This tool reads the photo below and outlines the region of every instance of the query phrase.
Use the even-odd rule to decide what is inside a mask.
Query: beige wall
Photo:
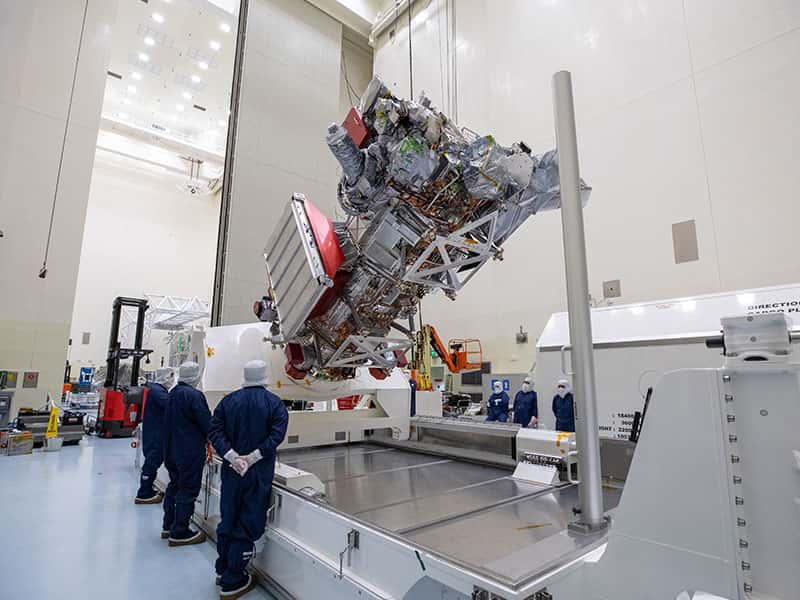
[[[276,219],[295,192],[303,193],[326,214],[333,217],[336,204],[336,185],[339,175],[338,167],[325,142],[327,127],[333,121],[341,122],[345,115],[341,101],[341,81],[342,25],[327,14],[305,2],[294,0],[250,0],[245,53],[242,75],[227,245],[222,310],[222,325],[253,321],[252,302],[265,293],[266,277],[263,250]],[[365,61],[345,43],[351,81],[363,81],[371,70]]]
[[[186,176],[168,172],[164,169],[98,149],[93,170],[71,330],[72,345],[70,357],[75,377],[79,367],[105,365],[113,299],[118,296],[142,297],[145,293],[211,299],[219,213],[219,193],[210,196],[193,195],[179,188],[186,181]],[[155,368],[168,350],[161,342],[164,337],[155,333],[146,348],[155,349],[149,368]],[[82,332],[90,332],[90,344],[82,345]]]
[[[365,42],[353,41],[350,34],[345,29],[343,33],[342,46],[342,58],[349,82],[355,92],[348,93],[348,87],[342,72],[340,78],[340,85],[338,115],[338,121],[342,120],[351,107],[358,102],[361,94],[372,78],[373,59],[372,50]]]
[[[16,389],[11,415],[21,406],[43,407],[48,392],[60,397],[65,364],[88,192],[117,2],[113,0],[66,0],[55,2],[47,0],[5,1],[0,25],[0,195],[0,228],[4,233],[0,247],[0,370],[39,371],[39,387],[35,390]],[[37,278],[44,254],[62,147],[64,157],[58,189],[46,279]],[[84,32],[73,97],[70,101],[84,11],[87,6]]]
[[[438,106],[457,105],[459,124],[496,136],[504,145],[523,139],[538,153],[554,147],[550,76],[560,69],[571,70],[574,82],[582,176],[595,188],[585,214],[591,294],[601,298],[603,280],[620,279],[624,303],[792,282],[800,280],[800,260],[793,247],[800,206],[795,197],[800,186],[795,147],[800,136],[800,6],[797,2],[749,2],[745,0],[605,0],[601,2],[508,0],[501,3],[485,0],[457,0],[455,4],[455,57],[446,53],[446,0],[418,0],[412,30],[415,96],[423,88]],[[423,301],[424,316],[446,337],[480,337],[496,371],[526,372],[534,359],[535,340],[552,312],[565,310],[560,214],[548,213],[533,217],[505,246],[505,261],[487,264],[453,303],[440,295]],[[388,30],[379,37],[374,68],[398,94],[408,95],[408,55],[406,18],[398,18],[393,39]],[[696,220],[700,261],[674,264],[671,224],[690,219]],[[456,102],[446,93],[451,61],[455,60]],[[531,333],[528,345],[516,345],[513,336],[521,324]]]

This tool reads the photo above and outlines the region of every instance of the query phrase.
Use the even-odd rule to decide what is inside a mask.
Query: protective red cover
[[[352,395],[337,399],[337,406],[338,410],[353,410],[361,397],[358,395]]]
[[[305,207],[306,213],[314,234],[325,269],[326,274],[333,279],[338,269],[344,261],[344,255],[339,244],[338,238],[335,232],[331,221],[309,201],[305,201]]]
[[[356,145],[360,148],[366,147],[370,137],[370,132],[364,123],[361,115],[356,107],[352,107],[348,113],[342,125],[348,132]]]

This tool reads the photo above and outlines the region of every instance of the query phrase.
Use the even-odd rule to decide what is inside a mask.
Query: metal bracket
[[[427,247],[405,274],[402,280],[451,291],[459,291],[474,275],[480,267],[497,253],[497,248],[493,243],[499,211],[497,211],[468,224],[447,236],[437,236]],[[467,235],[489,223],[489,230],[486,242],[482,243],[476,241]],[[454,249],[468,255],[457,258],[451,258],[450,252]],[[466,270],[466,276],[461,277]]]
[[[578,450],[572,450],[566,453],[565,460],[567,471],[567,478],[570,484],[580,484],[579,479],[574,479],[572,476],[572,465],[578,462],[573,460],[573,457],[578,455]]]
[[[277,510],[281,508],[282,504],[282,495],[277,493],[273,492],[273,501],[268,509],[267,514],[267,520],[269,523],[273,523],[275,518],[275,514]]]
[[[369,366],[380,368],[392,368],[396,366],[396,359],[390,360],[386,358],[385,353],[397,350],[405,351],[412,346],[412,341],[405,339],[395,339],[378,337],[350,335],[336,351],[329,361],[325,364],[325,368],[366,366],[369,361]]]
[[[471,596],[471,600],[505,600],[505,598],[487,590],[482,589],[474,586]],[[524,600],[535,600],[537,596],[530,596]]]
[[[360,535],[357,530],[353,529],[348,532],[346,538],[347,544],[343,550],[339,554],[339,569],[338,578],[343,579],[343,569],[344,557],[347,556],[347,566],[351,566],[350,553],[353,549],[359,549]]]
[[[206,520],[209,518],[209,509],[211,497],[211,492],[212,486],[211,484],[213,476],[217,474],[221,464],[213,461],[205,465],[205,485],[203,505],[203,515]]]

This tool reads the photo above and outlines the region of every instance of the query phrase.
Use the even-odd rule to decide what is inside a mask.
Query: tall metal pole
[[[571,76],[566,70],[554,74],[553,83],[554,111],[560,180],[562,229],[565,263],[570,337],[573,377],[573,387],[576,405],[576,431],[577,437],[580,514],[576,522],[570,525],[570,529],[582,532],[596,531],[607,526],[603,505],[594,363],[587,266],[576,132]]]

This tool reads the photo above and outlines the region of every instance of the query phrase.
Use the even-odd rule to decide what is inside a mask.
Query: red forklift
[[[145,316],[148,306],[147,300],[123,297],[117,297],[113,303],[111,327],[107,360],[107,368],[104,386],[101,390],[95,432],[100,437],[108,438],[117,437],[130,437],[137,426],[141,423],[148,389],[139,385],[140,362],[150,354],[152,350],[142,348]],[[127,307],[137,310],[136,324],[133,348],[123,348],[119,340],[120,323],[123,310]],[[132,359],[130,382],[120,382],[120,360]]]

